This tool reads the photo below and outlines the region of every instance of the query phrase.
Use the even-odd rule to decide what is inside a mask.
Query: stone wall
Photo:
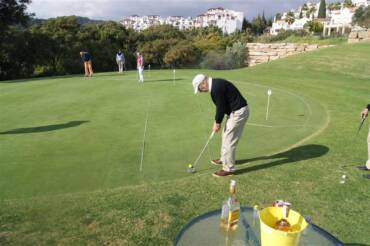
[[[253,66],[259,64],[264,63],[282,58],[284,58],[288,56],[302,53],[318,49],[325,46],[319,46],[315,44],[313,45],[307,44],[285,43],[275,43],[271,44],[257,43],[249,43],[245,46],[247,46],[247,57],[246,64],[249,66]]]
[[[350,34],[348,38],[348,43],[354,43],[362,41],[370,40],[370,29],[366,30],[362,30],[358,31],[353,30]]]

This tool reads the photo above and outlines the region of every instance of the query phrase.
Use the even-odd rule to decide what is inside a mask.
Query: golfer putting
[[[249,108],[246,100],[232,83],[226,80],[222,79],[208,77],[202,74],[198,74],[194,78],[192,82],[195,94],[200,93],[210,93],[212,101],[213,101],[216,107],[216,111],[215,118],[212,129],[212,132],[216,133],[220,131],[222,122],[226,113],[227,117],[222,133],[222,137],[221,154],[219,159],[213,160],[210,162],[215,165],[223,168],[212,175],[218,177],[232,176],[235,171],[235,154],[237,145],[242,135],[243,130],[249,116]]]

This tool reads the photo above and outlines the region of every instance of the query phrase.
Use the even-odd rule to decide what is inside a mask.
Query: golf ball
[[[342,178],[345,179],[346,179],[346,175],[342,175]]]
[[[192,164],[188,164],[188,168],[193,168],[193,165]]]

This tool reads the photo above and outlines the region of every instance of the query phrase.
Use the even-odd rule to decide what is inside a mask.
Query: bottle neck
[[[236,190],[235,186],[230,186],[229,189],[229,193],[231,196],[235,196],[236,192]]]
[[[283,206],[282,209],[282,219],[286,219],[288,216],[289,211],[289,207],[287,206]]]

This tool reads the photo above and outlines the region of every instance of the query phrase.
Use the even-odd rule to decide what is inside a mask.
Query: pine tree
[[[320,3],[319,11],[318,14],[318,18],[325,19],[326,17],[326,4],[325,0],[321,0]]]
[[[242,27],[242,31],[244,31],[249,28],[250,30],[251,26],[251,23],[247,21],[245,17],[243,20]]]

